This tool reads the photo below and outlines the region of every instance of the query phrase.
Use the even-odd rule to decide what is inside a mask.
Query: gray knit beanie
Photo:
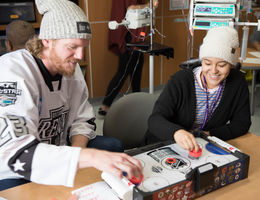
[[[238,52],[239,42],[238,35],[237,31],[233,28],[229,27],[219,27],[217,28],[213,28],[209,30],[203,40],[203,44],[200,47],[199,55],[200,59],[208,57],[218,58],[222,59],[231,64],[235,66],[238,61]]]
[[[81,8],[74,3],[70,1],[66,0],[35,0],[37,8],[40,14],[44,14],[42,19],[40,28],[39,39],[73,39],[77,38],[84,39],[91,39],[91,31],[89,23],[86,16]]]

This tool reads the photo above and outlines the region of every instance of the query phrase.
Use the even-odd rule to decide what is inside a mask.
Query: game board
[[[133,151],[129,153],[139,160],[140,160],[143,166],[143,173],[144,177],[142,183],[134,188],[133,199],[138,200],[152,199],[153,200],[171,200],[178,199],[183,200],[192,199],[217,189],[245,178],[248,176],[249,156],[243,153],[238,149],[215,137],[205,136],[203,137],[195,137],[202,150],[201,156],[198,159],[189,157],[189,151],[182,149],[178,144],[170,142],[161,143],[154,146],[149,146],[133,150]]]

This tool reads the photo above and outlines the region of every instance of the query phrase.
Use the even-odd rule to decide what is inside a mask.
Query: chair
[[[103,130],[103,135],[107,136],[111,136],[117,138],[123,143],[125,150],[131,149],[136,147],[140,147],[144,141],[144,137],[147,130],[147,124],[148,118],[152,112],[153,107],[158,95],[141,92],[136,93],[132,93],[122,97],[112,104],[104,119]]]
[[[201,66],[201,60],[198,58],[192,58],[192,59],[184,61],[185,62],[183,62],[178,66],[181,67],[183,69],[189,69],[193,70],[192,69],[197,67],[200,66]]]
[[[188,60],[187,60],[183,62],[179,65],[180,68],[185,69],[189,69],[193,70],[195,68],[199,66],[201,66],[201,60],[198,58],[193,58]],[[235,66],[236,69],[240,70],[241,68],[241,64],[242,63],[238,62],[237,63]]]

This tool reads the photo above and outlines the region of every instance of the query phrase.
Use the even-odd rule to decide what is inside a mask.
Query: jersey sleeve
[[[71,95],[73,99],[72,100],[70,108],[70,118],[74,120],[73,121],[70,128],[70,137],[76,135],[83,135],[90,139],[94,139],[96,136],[95,128],[96,128],[95,120],[95,116],[94,112],[93,107],[89,102],[88,100],[89,94],[87,86],[81,71],[79,67],[77,67],[76,69],[75,76],[76,81],[77,79],[77,84],[74,86],[76,87],[71,90],[74,91]]]

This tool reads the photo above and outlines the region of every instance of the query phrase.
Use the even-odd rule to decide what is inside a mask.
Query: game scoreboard
[[[233,19],[227,18],[218,18],[214,19],[210,18],[195,18],[194,21],[193,28],[195,29],[206,30],[217,27],[225,26],[229,26],[233,24],[234,24],[232,20]]]

